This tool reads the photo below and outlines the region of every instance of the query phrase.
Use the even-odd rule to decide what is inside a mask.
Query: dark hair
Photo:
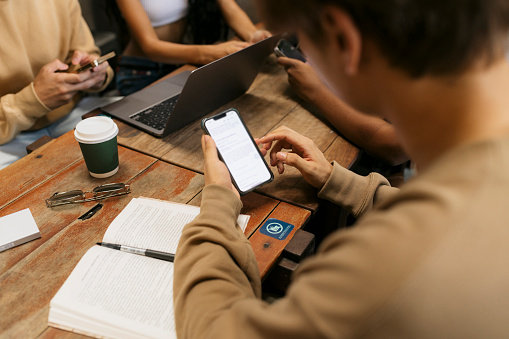
[[[403,70],[413,77],[420,77],[424,75],[445,75],[461,72],[483,57],[487,64],[506,51],[509,39],[509,0],[320,0],[258,0],[259,9],[263,18],[270,27],[281,30],[292,28],[298,28],[306,32],[312,38],[319,43],[323,27],[322,21],[325,17],[324,6],[329,5],[340,7],[350,15],[364,37],[374,42],[392,66]]]
[[[193,44],[211,44],[221,40],[226,40],[228,33],[228,27],[223,17],[216,0],[189,0],[189,10],[187,18],[187,25],[191,38]]]

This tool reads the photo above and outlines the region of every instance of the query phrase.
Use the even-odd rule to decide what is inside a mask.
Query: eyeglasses
[[[129,185],[122,183],[111,183],[96,187],[91,191],[74,190],[60,193],[58,192],[54,193],[50,198],[45,200],[47,207],[52,207],[65,204],[78,203],[97,200],[101,200],[110,197],[128,194],[131,192]]]

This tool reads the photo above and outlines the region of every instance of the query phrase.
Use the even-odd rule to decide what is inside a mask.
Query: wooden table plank
[[[278,201],[254,192],[252,192],[241,198],[244,206],[240,212],[251,216],[248,226],[245,233],[251,243],[256,256],[260,273],[262,280],[266,277],[281,255],[285,247],[292,238],[296,231],[304,226],[311,216],[311,211],[298,207],[294,205]],[[275,218],[291,224],[295,226],[292,231],[285,240],[281,241],[263,234],[259,232],[259,228],[267,218]],[[201,193],[190,203],[194,205],[199,205],[201,201]]]
[[[0,211],[4,215],[30,206],[43,238],[0,253],[1,272],[0,277],[0,337],[36,337],[40,335],[45,338],[62,337],[80,337],[74,334],[48,328],[47,323],[49,308],[49,302],[67,278],[74,267],[88,249],[101,239],[108,226],[132,198],[142,196],[183,203],[199,205],[204,176],[119,146],[120,170],[113,178],[131,184],[132,194],[105,199],[103,208],[90,219],[84,221],[76,219],[96,203],[94,202],[61,206],[49,209],[45,205],[43,200],[55,191],[68,190],[70,187],[88,189],[102,183],[106,179],[96,179],[89,176],[82,158],[66,167],[50,180],[34,187]],[[260,224],[269,217],[279,218],[300,227],[306,222],[311,212],[287,204],[281,205],[278,201],[256,193],[250,193],[242,198],[244,206],[241,212],[251,215],[246,235],[252,235],[252,245],[261,255],[260,269],[263,277],[278,258],[287,242],[272,243],[267,248],[267,241],[255,232]]]
[[[153,158],[128,150],[127,151],[141,158],[147,158],[149,165],[142,173],[129,181],[133,192],[129,195],[104,200],[104,207],[90,219],[82,221],[75,218],[81,214],[83,207],[78,204],[64,206],[57,211],[58,206],[48,212],[55,217],[63,213],[62,208],[68,209],[73,218],[59,221],[60,232],[56,233],[46,224],[38,224],[46,239],[37,248],[0,275],[0,305],[1,309],[0,326],[0,336],[13,337],[35,337],[46,329],[50,301],[67,278],[74,267],[88,249],[101,239],[108,226],[132,198],[142,196],[184,203],[188,202],[201,191],[203,184],[203,176],[163,162],[153,163]],[[57,179],[65,182],[76,179],[76,169],[71,167]],[[45,193],[46,187],[41,187],[25,195],[28,200],[33,202],[32,195],[37,197]],[[16,201],[13,205],[27,204],[23,200]],[[9,253],[12,249],[0,254],[0,258]],[[50,239],[46,236],[49,232],[53,233]],[[19,205],[12,208],[18,209]]]
[[[275,179],[272,183],[259,188],[257,191],[272,197],[276,197],[284,201],[315,211],[318,206],[317,190],[307,183],[302,177],[298,170],[286,165],[284,174],[279,174],[275,168],[272,168]],[[300,106],[296,106],[293,110],[280,121],[273,129],[283,126],[288,127],[305,136],[313,140],[319,149],[323,152],[337,139],[340,138],[335,131],[316,117]],[[268,154],[265,161],[269,161]],[[344,163],[345,167],[351,164]]]
[[[254,137],[260,137],[280,126],[285,125],[310,138],[316,143],[320,150],[325,152],[332,147],[327,153],[330,158],[335,160],[345,167],[350,167],[357,155],[358,149],[347,142],[341,137],[325,122],[317,115],[312,113],[301,105],[302,101],[291,89],[287,80],[287,74],[283,67],[277,65],[275,56],[271,56],[266,61],[250,89],[246,94],[207,115],[207,117],[228,108],[233,107],[237,109]],[[176,132],[162,139],[156,138],[127,125],[120,123],[119,143],[125,146],[153,156],[174,164],[203,174],[203,157],[200,140],[202,133],[200,124],[202,119],[198,119]],[[278,175],[277,170],[272,168],[275,178],[274,182],[257,189],[256,192],[315,211],[318,206],[318,200],[316,196],[316,190],[306,183],[296,169],[288,167],[283,175]]]
[[[206,116],[210,116],[232,107],[237,109],[245,122],[251,134],[255,137],[261,137],[273,128],[290,111],[297,105],[296,96],[285,96],[281,95],[288,87],[286,80],[286,74],[283,68],[275,66],[275,61],[270,57],[264,65],[263,70],[257,77],[249,90],[246,94],[215,110]],[[201,129],[201,118],[183,128],[188,132],[184,134],[170,135],[167,140],[175,146],[172,150],[163,155],[161,159],[177,165],[203,173],[203,158],[201,147],[200,139],[203,133]]]
[[[293,205],[282,202],[277,207],[269,216],[269,218],[274,218],[288,223],[294,225],[294,228],[285,240],[280,240],[261,233],[259,229],[249,238],[258,263],[261,277],[266,277],[270,270],[276,263],[285,247],[292,238],[296,231],[304,226],[311,216],[311,212]]]
[[[250,237],[262,223],[273,211],[279,205],[279,201],[263,195],[253,192],[241,197],[241,199],[243,206],[240,213],[251,215],[247,226],[245,232],[246,237]],[[202,193],[200,192],[189,204],[197,206],[201,204]]]
[[[107,227],[133,197],[146,197],[198,205],[201,199],[203,161],[200,143],[201,131],[199,120],[162,139],[158,139],[118,121],[119,137],[120,170],[116,175],[107,179],[95,179],[89,175],[72,132],[52,141],[18,162],[0,172],[0,182],[9,184],[0,195],[0,217],[29,207],[41,231],[42,238],[4,252],[0,254],[0,337],[82,337],[75,334],[48,328],[47,321],[49,302],[86,251],[101,239]],[[357,150],[337,135],[300,105],[301,101],[289,87],[284,69],[277,65],[274,57],[269,57],[247,94],[220,108],[216,112],[229,107],[237,107],[254,137],[258,137],[279,126],[284,124],[312,138],[322,150],[342,164],[348,164],[350,158],[342,148]],[[251,216],[246,232],[254,249],[262,278],[266,276],[295,232],[303,226],[311,216],[311,211],[280,201],[284,199],[313,210],[317,207],[316,190],[301,180],[298,172],[289,170],[274,183],[274,191],[270,191],[270,184],[263,194],[251,193],[241,198],[244,206],[241,212]],[[48,209],[43,201],[56,191],[75,189],[89,190],[107,182],[125,182],[131,185],[132,191],[130,195],[105,199],[103,208],[89,220],[82,221],[76,219],[97,203],[95,202],[62,206]],[[268,218],[276,218],[296,226],[284,242],[261,234],[257,229]],[[194,170],[189,171],[179,166]]]
[[[112,177],[105,179],[99,179],[91,177],[82,158],[64,169],[51,180],[37,186],[12,202],[6,207],[0,210],[0,216],[7,215],[24,209],[29,208],[41,232],[41,238],[0,253],[0,275],[4,272],[41,246],[64,228],[86,212],[97,203],[93,201],[80,204],[72,204],[59,206],[51,208],[46,207],[45,200],[57,191],[62,192],[77,189],[89,191],[95,187],[110,182],[128,182],[154,163],[156,159],[149,157],[123,147],[119,147],[119,157],[120,167],[118,172]],[[106,199],[116,201],[125,200],[123,196]]]
[[[78,143],[75,141],[72,133],[67,133],[59,139],[55,139],[10,165],[0,171],[0,181],[2,188],[0,191],[0,208],[18,198],[38,185],[51,178],[66,168],[82,158]]]

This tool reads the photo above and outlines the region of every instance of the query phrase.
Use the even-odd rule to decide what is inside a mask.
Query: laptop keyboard
[[[175,96],[170,98],[145,110],[130,116],[131,119],[135,120],[153,128],[157,130],[162,130],[164,129],[172,111],[180,95]]]

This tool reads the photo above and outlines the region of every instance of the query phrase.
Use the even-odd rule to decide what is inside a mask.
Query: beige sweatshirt
[[[33,82],[40,69],[46,64],[56,59],[69,63],[73,50],[81,50],[91,54],[100,54],[99,50],[95,45],[90,31],[81,14],[81,10],[77,0],[0,0],[0,34],[1,38],[0,49],[0,144],[4,144],[15,137],[21,131],[32,128],[42,128],[64,116],[72,109],[77,99],[55,110],[51,110],[38,99],[33,87]],[[104,89],[112,79],[113,70],[109,68],[106,82],[98,91]]]
[[[174,279],[174,298],[176,325],[179,338],[276,338],[504,338],[509,332],[509,207],[509,138],[464,146],[451,151],[398,190],[388,186],[385,179],[375,174],[362,178],[335,164],[333,173],[319,195],[346,206],[360,218],[355,226],[332,233],[322,244],[314,257],[304,261],[296,273],[285,297],[270,305],[260,300],[260,279],[252,249],[235,222],[242,204],[231,191],[218,186],[208,186],[204,189],[200,215],[185,228],[176,255]]]

